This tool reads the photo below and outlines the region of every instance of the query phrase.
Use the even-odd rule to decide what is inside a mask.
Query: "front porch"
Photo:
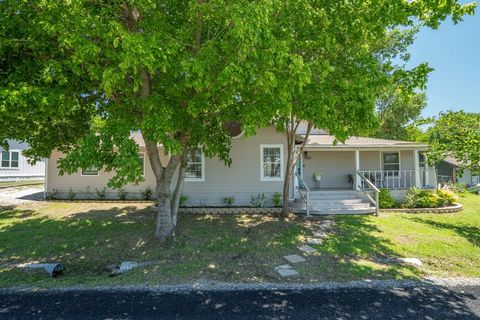
[[[358,150],[338,151],[328,151],[306,150],[297,164],[296,173],[295,188],[323,191],[341,191],[367,189],[372,189],[363,179],[359,179],[357,172],[379,189],[406,190],[414,187],[423,188],[435,188],[437,184],[437,179],[435,168],[429,168],[418,150],[394,150],[362,151]],[[315,176],[322,176],[318,181]],[[300,176],[303,182],[297,177]]]

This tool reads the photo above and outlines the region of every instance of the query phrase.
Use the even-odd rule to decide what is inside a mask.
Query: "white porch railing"
[[[413,187],[427,188],[436,186],[436,173],[434,169],[421,169],[419,170],[361,170],[359,172],[375,186],[380,189],[409,189]],[[361,185],[365,188],[369,188],[369,186]]]
[[[295,188],[305,202],[306,206],[306,213],[308,217],[310,212],[309,199],[309,194],[310,190],[309,188],[300,175],[295,171],[295,175],[299,182],[295,184]]]
[[[375,211],[377,216],[379,213],[379,197],[380,191],[368,178],[364,176],[361,171],[357,171],[356,174],[357,179],[359,179],[360,183],[359,185],[360,189],[365,195],[371,204],[372,203],[375,207]],[[373,199],[370,195],[366,190],[366,189],[373,190],[375,199]]]

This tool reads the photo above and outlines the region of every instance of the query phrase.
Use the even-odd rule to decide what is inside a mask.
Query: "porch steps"
[[[375,212],[375,208],[370,205],[370,203],[361,197],[354,191],[311,191],[309,194],[309,209],[311,215],[319,215],[362,214],[371,214]],[[306,204],[303,198],[297,198],[293,201],[291,201],[290,206],[292,212],[301,213],[306,213]]]

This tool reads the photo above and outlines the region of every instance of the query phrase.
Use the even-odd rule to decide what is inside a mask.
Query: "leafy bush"
[[[128,192],[124,189],[119,189],[117,193],[120,200],[126,200],[127,198]]]
[[[224,204],[228,207],[231,207],[235,201],[235,199],[232,195],[231,197],[224,197],[223,200]]]
[[[250,200],[251,207],[262,208],[266,207],[266,198],[264,194],[265,193],[260,193],[256,195],[251,195]]]
[[[444,206],[448,206],[458,201],[458,197],[454,192],[447,190],[439,189],[437,192],[438,197],[439,195],[440,200],[440,204]]]
[[[72,190],[74,189],[70,188],[68,193],[67,194],[67,199],[71,201],[73,201],[75,199],[76,195],[76,193]]]
[[[85,199],[92,199],[92,192],[90,190],[90,186],[87,186],[84,194]]]
[[[180,197],[179,202],[179,206],[181,207],[185,206],[185,204],[188,199],[188,197],[182,194]]]
[[[282,194],[279,192],[275,192],[272,198],[272,201],[275,207],[280,207],[282,204]]]
[[[152,191],[148,186],[144,189],[146,190],[141,191],[141,196],[143,200],[150,200],[152,196]]]
[[[387,209],[396,207],[397,203],[395,199],[392,196],[389,190],[387,189],[380,189],[379,198],[379,207],[382,209]]]
[[[106,189],[105,187],[101,189],[95,189],[96,191],[97,199],[101,200],[105,200],[106,198]]]
[[[58,190],[54,189],[52,189],[52,192],[48,192],[45,197],[48,200],[53,200],[57,199]]]
[[[441,206],[442,203],[440,198],[436,193],[432,191],[419,189],[414,187],[409,190],[406,195],[405,201],[403,203],[403,207],[408,208],[435,208]]]

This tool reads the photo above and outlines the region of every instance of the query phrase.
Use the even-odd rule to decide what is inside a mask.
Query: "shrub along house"
[[[392,190],[392,195],[398,199],[403,198],[407,190],[414,186],[421,188],[434,188],[436,184],[435,169],[428,167],[421,154],[427,147],[423,144],[400,141],[356,137],[352,137],[343,144],[333,144],[335,138],[320,130],[316,130],[309,137],[304,151],[297,164],[290,195],[293,210],[307,211],[306,201],[311,212],[334,213],[371,213],[376,209],[370,205],[367,195],[375,188],[384,188]],[[188,160],[183,194],[186,198],[185,206],[225,206],[224,198],[234,197],[234,206],[251,206],[251,198],[264,194],[267,206],[271,206],[273,195],[282,191],[287,148],[285,136],[271,127],[259,129],[255,136],[246,137],[241,134],[233,138],[231,152],[232,164],[229,168],[216,158],[206,158],[203,154],[201,148],[191,151]],[[54,152],[48,161],[47,170],[46,192],[57,192],[58,198],[65,198],[70,188],[81,198],[86,196],[87,190],[94,193],[96,189],[103,189],[113,174],[94,168],[79,170],[76,174],[60,176],[57,167],[57,160],[62,157],[62,153]],[[138,185],[125,186],[129,198],[140,198],[141,192],[147,188],[154,190],[154,176],[146,157],[144,142],[140,135],[136,133],[131,135],[139,146],[139,158],[142,163],[145,181]],[[107,198],[116,198],[118,193],[114,190],[107,189]],[[304,137],[301,133],[298,137],[299,144]],[[163,160],[167,159],[158,147]]]

